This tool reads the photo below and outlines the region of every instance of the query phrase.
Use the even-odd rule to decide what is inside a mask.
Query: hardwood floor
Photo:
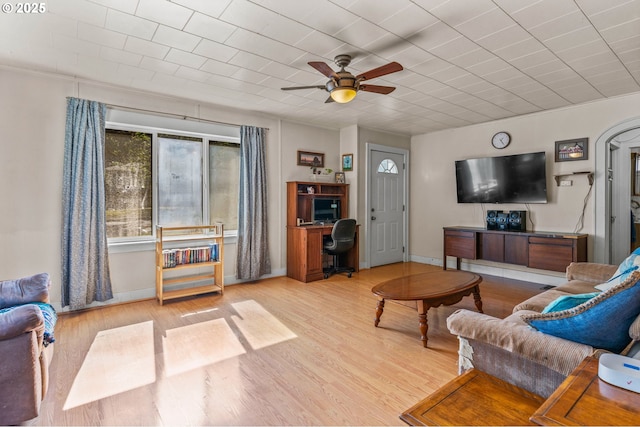
[[[60,316],[56,329],[55,353],[50,368],[50,386],[39,417],[29,424],[36,425],[401,425],[399,414],[457,375],[457,339],[446,329],[446,317],[459,308],[475,310],[473,298],[467,297],[454,306],[434,308],[429,311],[429,349],[421,346],[416,311],[401,304],[387,303],[378,329],[373,324],[377,299],[370,291],[375,284],[391,278],[440,269],[434,266],[414,263],[403,263],[359,271],[351,279],[340,275],[307,284],[282,277],[226,287],[224,296],[213,294],[158,305],[155,300],[127,304]],[[484,276],[481,291],[485,313],[499,317],[508,315],[515,304],[541,291],[542,285],[488,276]]]

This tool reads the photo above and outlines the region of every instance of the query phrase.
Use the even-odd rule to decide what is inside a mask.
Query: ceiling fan
[[[282,88],[282,90],[317,89],[323,89],[329,92],[330,96],[324,103],[335,102],[346,103],[354,99],[359,90],[382,94],[388,94],[395,90],[395,87],[361,84],[364,81],[403,70],[402,65],[396,62],[390,63],[355,76],[344,68],[349,65],[352,59],[350,55],[343,54],[335,57],[334,62],[340,67],[340,71],[336,72],[332,69],[324,62],[311,61],[307,63],[312,67],[331,79],[324,85],[290,87]]]

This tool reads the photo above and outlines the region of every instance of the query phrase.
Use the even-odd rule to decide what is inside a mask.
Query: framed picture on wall
[[[323,168],[324,166],[324,157],[325,157],[324,153],[311,152],[298,150],[297,153],[297,165],[301,166],[305,166]]]
[[[342,156],[342,170],[345,171],[352,171],[353,169],[353,154],[345,154],[343,155]]]
[[[344,172],[335,172],[335,182],[338,183],[345,183],[345,176]]]
[[[588,160],[588,138],[580,138],[576,139],[559,141],[555,141],[555,162],[573,161],[580,160]]]

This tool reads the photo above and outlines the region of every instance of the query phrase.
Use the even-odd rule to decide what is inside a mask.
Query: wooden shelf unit
[[[313,182],[292,181],[287,183],[287,226],[297,226],[297,218],[301,218],[305,222],[310,222],[312,213],[312,200],[316,198],[333,198],[340,199],[341,205],[341,218],[348,218],[348,184]],[[309,193],[309,188],[313,189],[313,193]]]
[[[219,223],[212,225],[200,226],[165,227],[156,226],[156,297],[161,306],[167,300],[214,292],[224,293],[224,276],[223,271],[224,249],[223,224]],[[217,243],[218,250],[216,260],[180,264],[170,267],[164,267],[164,251],[168,249],[187,249],[193,247],[201,247],[205,244]],[[166,272],[187,272],[191,270],[209,268],[211,272],[165,278]],[[168,286],[186,284],[187,286],[173,289],[166,289]],[[211,283],[203,285],[195,285],[196,282],[203,282],[211,279]],[[195,284],[188,287],[189,282]]]

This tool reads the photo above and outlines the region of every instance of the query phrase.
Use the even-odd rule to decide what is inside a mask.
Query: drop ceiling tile
[[[485,81],[478,77],[472,74],[465,71],[465,72],[457,77],[447,80],[447,84],[460,89],[478,84],[484,84]]]
[[[541,1],[535,2],[526,7],[511,14],[516,21],[525,28],[531,28],[542,24],[559,16],[563,16],[575,12],[578,8],[573,1],[542,0]]]
[[[565,82],[571,79],[579,80],[583,80],[574,70],[566,66],[562,66],[554,70],[548,71],[547,73],[537,74],[535,76],[536,80],[546,85],[556,82]]]
[[[118,49],[114,49],[109,47],[102,46],[100,52],[100,57],[108,61],[116,62],[120,64],[124,64],[132,66],[138,66],[142,59],[142,55],[137,54]]]
[[[589,15],[589,19],[591,22],[597,29],[602,30],[612,27],[618,26],[626,22],[635,21],[640,19],[640,2],[636,1],[629,1],[631,2],[622,3],[605,10],[595,13]]]
[[[345,43],[333,37],[318,31],[312,31],[304,37],[293,44],[296,47],[318,57],[325,57],[329,56],[329,53],[339,48]]]
[[[157,43],[141,39],[134,37],[128,37],[124,49],[127,51],[138,54],[147,56],[158,59],[164,59],[169,51],[170,47]]]
[[[228,23],[265,36],[284,43],[293,44],[305,37],[314,30],[293,20],[278,14],[268,9],[244,0],[237,0],[232,2],[222,14],[221,19]]]
[[[589,80],[596,76],[608,73],[617,72],[627,72],[626,68],[617,60],[612,60],[614,61],[599,64],[595,64],[590,67],[582,68],[580,71],[580,75]]]
[[[93,2],[112,9],[116,9],[129,14],[134,14],[137,6],[137,1],[125,0],[90,0]]]
[[[632,92],[636,92],[640,90],[640,88],[634,79],[630,76],[624,79],[612,80],[608,80],[594,85],[602,94],[608,97],[616,96],[621,95]]]
[[[66,1],[52,1],[46,2],[47,14],[50,13],[63,16],[93,25],[103,27],[105,24],[106,15],[108,9],[105,7],[86,0],[68,0]]]
[[[492,59],[469,66],[465,69],[470,72],[481,77],[501,70],[514,68],[502,59],[497,57],[493,57]]]
[[[495,58],[495,55],[483,48],[477,48],[479,49],[472,50],[461,55],[450,59],[450,62],[460,67],[465,68],[472,66],[476,64],[491,60]]]
[[[227,7],[232,0],[172,0],[173,3],[176,3],[191,9],[196,10],[204,14],[217,18]]]
[[[240,67],[215,60],[209,58],[200,68],[201,70],[210,73],[218,75],[226,76],[230,76],[237,71]]]
[[[164,60],[192,68],[199,69],[205,62],[207,58],[177,49],[171,49]]]
[[[152,38],[158,26],[158,24],[154,22],[111,9],[107,12],[105,28],[125,34],[148,40]]]
[[[395,0],[391,2],[380,2],[376,3],[374,8],[370,0],[358,0],[350,2],[352,3],[346,8],[353,13],[360,16],[370,22],[375,24],[379,24],[408,6],[412,4],[409,0]]]
[[[576,46],[582,45],[602,40],[597,31],[592,27],[584,27],[579,29],[544,41],[545,46],[554,52],[558,52],[570,49]]]
[[[237,29],[229,38],[225,43],[226,45],[258,55],[273,59],[286,64],[290,63],[302,55],[305,52],[296,48],[242,29]]]
[[[256,71],[260,71],[264,67],[273,62],[268,59],[259,56],[254,54],[243,51],[238,50],[236,54],[227,62],[230,64],[235,65],[239,67],[247,68]]]
[[[620,53],[638,49],[640,46],[640,31],[637,35],[623,39],[611,42],[608,43],[611,48],[616,52]]]
[[[448,61],[451,61],[452,59],[468,53],[475,50],[479,49],[479,46],[465,37],[459,37],[440,46],[432,48],[430,51],[432,54]]]
[[[429,12],[437,17],[442,21],[453,27],[455,27],[463,23],[474,19],[497,8],[495,4],[490,0],[475,0],[470,2],[466,2],[462,8],[459,2],[452,1],[448,1],[430,9]]]
[[[207,58],[214,59],[224,62],[228,62],[232,57],[238,53],[238,50],[220,43],[214,42],[206,39],[202,39],[195,49],[193,49],[193,53]]]
[[[196,11],[191,17],[185,27],[183,31],[217,42],[222,43],[235,31],[236,27],[232,25],[203,14]]]
[[[254,70],[273,77],[286,79],[289,76],[299,72],[299,70],[289,66],[275,62],[276,61],[271,61],[270,63],[263,67],[259,70]]]
[[[118,64],[114,62],[107,61],[100,58],[83,55],[78,57],[77,75],[93,79],[100,79],[110,81],[112,75],[117,74]]]
[[[558,51],[556,53],[558,57],[567,62],[572,62],[577,60],[581,60],[587,57],[610,52],[609,47],[600,39],[584,44],[575,46],[569,49]]]
[[[37,43],[45,43],[50,45],[51,39],[51,34],[62,34],[71,37],[76,37],[78,33],[78,21],[74,19],[58,15],[50,14],[46,16],[46,20],[40,20],[37,26],[30,28],[27,35],[32,38]],[[9,42],[16,43],[15,36],[19,30],[21,20],[12,20],[16,28],[14,28],[7,22],[3,22],[0,26],[0,37]],[[2,20],[0,15],[0,21]]]
[[[529,38],[493,51],[494,54],[510,63],[515,59],[524,57],[541,52],[545,50],[544,46],[537,40],[530,36]]]
[[[382,28],[363,19],[356,19],[354,22],[338,31],[333,34],[334,37],[347,43],[357,46],[363,46],[384,36],[385,32]]]
[[[179,49],[184,51],[191,52],[203,38],[182,32],[173,28],[162,25],[160,25],[152,39],[155,42]]]
[[[577,10],[569,14],[557,17],[557,18],[547,21],[540,25],[530,28],[529,30],[535,37],[544,42],[546,40],[584,28],[591,28],[582,11]]]
[[[100,48],[98,44],[59,34],[53,34],[53,47],[60,50],[70,52],[81,54],[88,57],[93,57],[97,58],[99,56]]]
[[[493,8],[486,12],[462,23],[455,26],[456,30],[471,40],[477,40],[505,30],[516,25],[512,18],[499,8]]]
[[[601,33],[605,40],[609,42],[614,42],[628,38],[636,36],[640,30],[640,19],[637,19],[615,26],[610,27],[606,29],[600,30]]]
[[[573,103],[581,103],[601,99],[603,95],[586,82],[582,81],[580,84],[570,85],[563,84],[558,87],[553,86],[553,88],[559,95]]]
[[[123,49],[127,37],[123,34],[112,31],[81,22],[78,22],[78,38],[86,41],[117,49]]]
[[[317,1],[312,3],[311,7],[307,10],[305,15],[297,19],[302,23],[307,25],[327,34],[332,35],[347,27],[360,18],[356,15],[332,3],[325,1]]]
[[[567,66],[561,61],[555,55],[547,50],[541,50],[509,61],[512,65],[520,70],[524,71],[528,74],[534,75],[538,73],[544,73]]]
[[[194,11],[166,0],[139,0],[135,15],[176,29],[183,29],[189,19]]]
[[[200,82],[205,82],[211,77],[210,73],[184,66],[180,66],[173,76],[177,77]]]
[[[577,58],[573,60],[566,60],[567,64],[574,69],[579,72],[584,69],[588,69],[592,67],[597,66],[601,64],[611,63],[617,61],[617,59],[613,53],[608,51],[583,58]]]
[[[390,16],[379,24],[382,27],[399,37],[406,38],[411,42],[411,36],[416,33],[437,22],[436,18],[423,9],[412,3],[400,10],[395,14]]]
[[[531,35],[519,26],[515,25],[502,28],[495,31],[484,37],[481,37],[475,40],[476,43],[488,50],[492,52],[505,47],[513,45],[531,38]]]
[[[140,68],[136,66],[131,66],[124,64],[120,64],[117,71],[118,75],[123,78],[128,79],[147,80],[151,80],[155,73],[152,71]]]
[[[434,57],[431,53],[427,52],[420,48],[414,45],[409,45],[409,47],[395,54],[389,56],[386,58],[390,61],[394,61],[398,62],[406,68],[410,68],[425,62],[433,59]]]
[[[325,0],[299,0],[293,1],[271,0],[252,0],[252,2],[258,4],[284,16],[286,16],[299,21],[304,17],[308,15],[310,10],[313,10],[318,7],[322,7],[328,2]],[[209,0],[201,0],[205,2]]]
[[[430,76],[443,70],[448,69],[453,67],[452,64],[437,57],[434,57],[429,60],[421,63],[413,67],[413,71],[420,74],[424,76]]]
[[[443,23],[438,22],[418,32],[411,37],[411,42],[428,51],[436,47],[443,45],[463,36],[460,33]]]
[[[269,76],[265,74],[245,69],[240,68],[231,76],[232,78],[246,82],[258,84],[268,78]]]
[[[507,68],[491,73],[481,76],[488,81],[498,85],[503,81],[518,77],[522,75],[520,71],[512,67]]]
[[[141,68],[157,72],[171,75],[175,73],[179,67],[179,65],[149,57],[144,57],[141,62],[140,65]]]

